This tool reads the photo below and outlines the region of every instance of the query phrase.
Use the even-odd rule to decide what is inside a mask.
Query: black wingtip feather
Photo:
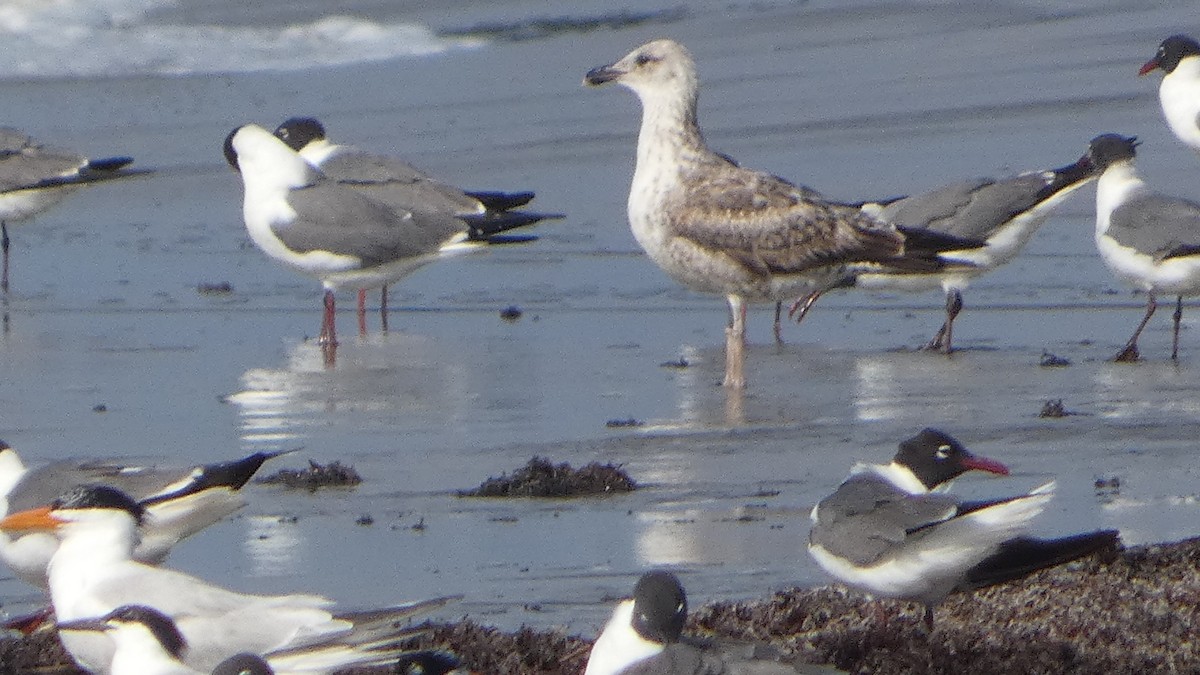
[[[118,170],[130,164],[135,160],[131,157],[125,156],[116,156],[114,157],[95,159],[90,159],[85,168],[94,171],[113,171]]]
[[[1114,530],[1104,530],[1053,539],[1040,539],[1032,537],[1020,537],[1004,542],[998,551],[969,570],[964,582],[959,586],[959,590],[977,589],[1021,578],[1039,570],[1067,563],[1090,555],[1107,551],[1116,551],[1120,545],[1119,531]]]
[[[482,191],[467,191],[467,195],[479,201],[487,211],[494,212],[508,211],[525,205],[534,199],[535,193],[531,191],[518,192]]]

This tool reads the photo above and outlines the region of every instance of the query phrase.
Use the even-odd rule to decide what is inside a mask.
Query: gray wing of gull
[[[1179,198],[1153,193],[1145,193],[1134,197],[1112,211],[1110,219],[1110,226],[1106,234],[1120,244],[1160,259],[1181,255],[1190,255],[1200,252],[1200,204]]]
[[[38,144],[20,131],[9,128],[0,128],[0,193],[31,187],[44,180],[74,173],[87,164],[87,158],[71,152],[53,149]]]
[[[169,468],[133,467],[97,462],[60,461],[34,468],[27,472],[13,490],[9,498],[9,513],[44,506],[79,485],[97,483],[115,487],[139,500],[158,492],[165,486],[189,477],[195,469],[175,467]]]
[[[935,494],[914,495],[900,490],[882,478],[868,474],[851,476],[831,495],[820,502],[817,509],[817,518],[810,535],[810,541],[821,546],[831,553],[860,565],[868,565],[879,561],[905,542],[914,532],[949,519],[957,514],[957,499],[949,495]]]
[[[456,187],[439,182],[398,158],[369,153],[350,147],[341,147],[318,167],[330,179],[346,184],[394,207],[435,212],[447,212],[460,215],[484,213],[484,208],[480,202]]]
[[[846,262],[890,260],[903,253],[903,237],[891,226],[864,214],[852,206],[824,201],[814,191],[794,185],[776,176],[738,168],[721,159],[685,168],[683,191],[667,202],[667,225],[673,235],[689,240],[699,247],[727,255],[749,270],[759,275],[796,274],[829,265]]]
[[[451,215],[410,211],[394,208],[334,182],[323,180],[309,186],[292,190],[286,199],[298,216],[290,223],[274,223],[272,230],[288,248],[299,252],[324,251],[360,258],[363,268],[404,259],[433,254],[445,243],[456,235],[467,231],[466,224]]]
[[[1014,216],[1031,208],[1041,201],[1041,193],[1049,183],[1039,172],[1002,180],[982,179],[958,183],[901,199],[882,208],[881,218],[893,224],[924,228],[966,239],[984,240]]]

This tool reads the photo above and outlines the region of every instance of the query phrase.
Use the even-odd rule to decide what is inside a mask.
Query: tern
[[[161,563],[177,543],[230,515],[246,504],[241,489],[266,461],[284,452],[259,452],[234,461],[175,468],[126,465],[103,460],[60,461],[32,468],[27,467],[12,447],[0,440],[0,516],[44,505],[73,487],[84,483],[101,483],[116,487],[139,499],[146,510],[146,523],[134,553],[136,560],[152,564]],[[45,532],[0,533],[0,557],[17,576],[28,583],[44,588],[48,585],[46,569],[58,545],[57,537]]]
[[[182,661],[190,668],[208,673],[222,660],[243,651],[263,656],[276,670],[332,671],[344,667],[391,662],[394,644],[407,633],[398,627],[412,615],[440,607],[454,599],[447,597],[361,612],[333,613],[330,599],[304,594],[269,596],[233,592],[181,572],[139,563],[131,556],[147,509],[126,494],[110,486],[80,486],[46,506],[11,514],[0,521],[0,530],[8,532],[32,530],[53,531],[61,541],[48,569],[50,592],[57,619],[62,623],[101,617],[124,605],[147,605],[173,619],[188,645]],[[80,665],[95,672],[111,672],[115,646],[110,638],[68,629],[60,633],[65,648]]]
[[[100,632],[112,639],[115,647],[111,670],[111,675],[208,675],[208,671],[195,670],[184,663],[184,655],[190,646],[174,620],[154,608],[142,605],[123,605],[101,617],[76,620],[59,624],[59,630]],[[320,663],[321,644],[310,650],[301,648],[291,655],[284,671],[274,668],[268,660],[256,654],[245,652],[233,655],[222,661],[211,671],[213,675],[280,675],[318,672],[325,669]],[[424,675],[441,675],[458,666],[457,658],[443,651],[397,651],[386,660],[396,673],[420,672]]]

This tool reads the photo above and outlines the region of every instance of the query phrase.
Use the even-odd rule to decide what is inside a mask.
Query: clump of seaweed
[[[308,469],[282,469],[270,475],[256,479],[257,483],[263,484],[280,485],[287,489],[305,489],[311,491],[328,487],[353,487],[362,482],[362,478],[352,466],[344,465],[337,461],[322,465],[310,459]]]
[[[523,467],[512,473],[489,478],[473,490],[458,491],[460,497],[525,497],[564,498],[633,491],[637,487],[635,482],[619,465],[591,463],[577,470],[566,463],[556,465],[546,458],[535,456]]]

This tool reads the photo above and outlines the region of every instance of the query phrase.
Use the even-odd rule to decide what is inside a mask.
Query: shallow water
[[[743,161],[847,199],[875,198],[928,188],[961,178],[1066,164],[1101,131],[1138,134],[1142,173],[1165,192],[1193,193],[1200,163],[1168,134],[1157,109],[1155,79],[1134,76],[1164,36],[1189,28],[1185,12],[1168,5],[1081,3],[1058,9],[886,3],[702,6],[670,21],[488,44],[432,56],[283,72],[180,76],[128,74],[108,79],[37,79],[0,81],[11,122],[42,139],[97,155],[126,153],[161,171],[151,178],[83,192],[33,223],[13,227],[13,287],[0,340],[0,436],[30,458],[122,455],[172,463],[214,461],[265,448],[303,448],[278,466],[342,460],[367,477],[356,491],[293,494],[253,486],[248,510],[179,548],[171,564],[239,588],[267,591],[314,590],[356,606],[435,594],[464,593],[456,610],[504,627],[561,625],[589,635],[641,570],[661,564],[679,568],[695,601],[760,596],[774,588],[827,581],[803,551],[808,511],[858,461],[886,460],[900,439],[936,425],[1015,469],[1010,479],[959,481],[966,495],[1004,495],[1057,478],[1059,495],[1037,526],[1046,534],[1118,526],[1129,543],[1179,539],[1196,533],[1194,436],[1200,428],[1200,347],[1187,309],[1180,365],[1169,363],[1169,311],[1164,308],[1143,337],[1144,364],[1107,364],[1139,318],[1143,299],[1116,285],[1093,251],[1091,188],[1067,201],[1017,261],[973,285],[954,337],[963,351],[948,359],[905,349],[926,341],[942,318],[940,294],[834,294],[776,347],[765,307],[752,320],[748,392],[731,400],[720,387],[724,303],[676,287],[637,250],[623,217],[638,110],[628,92],[580,88],[581,74],[660,34],[676,37],[693,49],[702,71],[701,120],[713,145]],[[241,226],[239,181],[223,164],[219,144],[231,127],[249,121],[272,125],[293,114],[319,115],[336,139],[395,152],[447,180],[473,188],[537,189],[536,208],[570,215],[540,228],[540,241],[428,267],[393,288],[390,332],[354,338],[353,312],[343,311],[337,366],[328,370],[311,341],[320,321],[318,284],[276,266],[251,246]],[[633,495],[567,502],[462,500],[453,493],[520,466],[536,453],[557,462],[620,462],[645,488]],[[542,16],[525,3],[463,4],[410,18],[436,31]],[[159,9],[152,19],[279,25],[315,20],[306,4],[293,16],[230,17],[230,6],[215,2]],[[19,609],[37,596],[15,581],[0,582],[6,609]],[[1080,415],[1042,420],[1037,413],[1052,398]],[[1097,477],[1119,477],[1120,494],[1096,494]],[[1067,368],[1039,368],[1043,350],[1071,360]],[[201,295],[198,284],[230,282],[229,295]],[[583,2],[566,6],[565,15],[600,15]],[[525,312],[515,323],[498,318],[509,304]],[[643,426],[610,430],[605,422],[632,418]],[[409,21],[392,9],[375,20]],[[660,366],[683,357],[687,369]]]

